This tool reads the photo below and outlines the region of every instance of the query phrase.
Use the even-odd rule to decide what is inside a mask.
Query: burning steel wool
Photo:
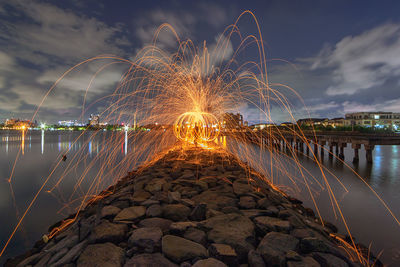
[[[124,135],[117,131],[109,132],[106,136],[102,130],[92,130],[91,137],[85,141],[79,152],[70,154],[70,149],[63,151],[37,193],[19,218],[19,222],[0,252],[1,256],[40,194],[46,192],[52,194],[65,204],[60,212],[75,214],[45,237],[50,239],[77,219],[80,211],[89,203],[113,193],[111,190],[98,194],[137,167],[144,168],[178,146],[184,151],[187,147],[199,146],[212,150],[217,147],[237,157],[262,173],[267,181],[273,188],[287,192],[298,192],[298,184],[304,185],[314,203],[314,209],[323,224],[323,219],[318,206],[314,199],[314,194],[322,192],[328,194],[332,204],[332,212],[343,221],[350,239],[346,242],[342,240],[346,249],[358,252],[336,194],[327,179],[328,171],[312,151],[310,142],[296,123],[287,94],[297,95],[293,88],[280,84],[273,84],[268,81],[266,55],[264,51],[264,44],[256,18],[251,12],[247,11],[242,13],[235,23],[227,27],[215,46],[209,48],[205,43],[197,47],[192,40],[181,40],[170,25],[166,24],[160,26],[154,36],[154,42],[140,51],[135,58],[130,60],[110,55],[101,55],[85,60],[66,71],[53,85],[32,117],[33,122],[49,93],[57,94],[57,85],[83,67],[94,62],[101,62],[101,66],[93,76],[83,96],[82,118],[86,117],[88,108],[100,102],[106,102],[107,106],[100,115],[105,121],[126,123],[125,137],[136,145],[121,157],[121,147],[124,143]],[[292,118],[293,127],[281,128],[273,126],[258,132],[251,132],[225,128],[224,113],[238,113],[244,105],[254,107],[263,121],[274,122],[271,112],[272,108],[277,108]],[[102,98],[87,103],[87,96],[90,92],[92,82],[108,67],[116,64],[125,66],[126,70],[113,93]],[[311,155],[306,155],[290,145],[285,152],[273,145],[266,145],[283,138],[285,132],[289,132],[304,143],[311,151]],[[157,38],[161,31],[169,31],[176,39],[177,46],[175,52],[165,51],[157,46]],[[257,34],[245,36],[239,30],[239,22],[246,15],[254,20]],[[298,159],[299,153],[314,161],[320,170],[320,177],[313,177],[301,164]],[[242,51],[251,48],[257,49],[259,56],[258,61],[247,61],[241,64],[238,59]],[[260,154],[251,146],[242,146],[248,143],[255,144],[271,157],[267,167],[260,163]],[[86,152],[94,138],[99,138],[98,153],[89,161]],[[279,186],[278,173],[287,176],[293,183],[293,187],[285,188]],[[74,173],[73,190],[63,192],[63,187],[72,182],[65,180]],[[233,53],[229,53],[232,38],[236,38],[239,45]],[[361,253],[356,253],[355,261],[367,264]],[[293,176],[288,169],[297,169],[298,176]],[[385,203],[381,200],[395,220],[400,223]],[[229,145],[217,140],[229,138]],[[83,166],[85,171],[77,174],[76,170]],[[13,167],[18,168],[19,153]],[[84,132],[73,142],[83,139]],[[141,130],[139,126],[147,126],[148,131]],[[12,189],[13,175],[8,180]],[[343,185],[341,193],[349,191]],[[97,164],[101,165],[99,169],[94,169]]]

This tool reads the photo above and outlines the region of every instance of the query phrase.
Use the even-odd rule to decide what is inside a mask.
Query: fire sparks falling
[[[120,122],[124,121],[127,125],[135,125],[133,132],[127,126],[125,134],[138,145],[121,158],[120,150],[122,139],[120,133],[114,132],[105,137],[101,131],[94,131],[79,152],[72,155],[67,165],[60,176],[55,176],[56,171],[61,168],[61,156],[26,210],[0,253],[1,256],[26,215],[42,190],[57,195],[65,204],[63,210],[75,212],[75,216],[49,234],[50,238],[73,222],[88,202],[101,197],[99,193],[140,164],[144,166],[159,157],[161,153],[176,146],[178,140],[185,144],[208,146],[222,134],[221,121],[225,112],[239,112],[242,105],[250,105],[260,113],[260,120],[272,122],[271,107],[277,106],[295,121],[288,98],[283,92],[275,88],[268,82],[266,60],[262,38],[257,20],[250,10],[242,13],[234,24],[227,27],[215,46],[210,51],[205,43],[198,48],[191,40],[181,40],[170,25],[166,24],[160,26],[155,35],[153,44],[143,48],[133,60],[129,60],[114,56],[98,56],[84,61],[66,71],[49,90],[33,116],[32,122],[48,96],[65,77],[86,64],[96,61],[107,61],[93,76],[83,97],[82,117],[85,117],[87,109],[98,102],[107,101],[108,105],[100,115],[106,121]],[[325,170],[317,156],[311,152],[310,158],[316,162],[321,171],[321,178],[307,177],[307,172],[298,161],[298,152],[293,147],[289,148],[289,153],[284,153],[275,147],[271,146],[264,147],[260,141],[261,152],[269,151],[271,166],[270,170],[264,170],[265,178],[270,184],[279,183],[275,180],[276,172],[286,175],[293,183],[291,190],[298,190],[296,183],[300,182],[306,185],[313,200],[314,186],[327,191],[331,199],[333,212],[337,213],[347,227],[346,222],[335,195],[326,179]],[[125,64],[127,69],[113,93],[92,103],[87,103],[87,95],[96,76],[101,74],[104,69],[115,64]],[[162,30],[169,30],[176,38],[178,50],[173,53],[157,48],[157,37]],[[230,152],[239,156],[257,169],[266,168],[260,165],[260,159],[253,149],[230,147]],[[258,35],[241,36],[237,22],[245,15],[250,15],[254,20]],[[238,64],[236,56],[253,44],[259,52],[259,61],[248,61],[243,64]],[[73,190],[66,195],[62,190],[64,179],[84,165],[84,171],[78,175]],[[85,152],[95,138],[100,138],[99,153],[87,164],[88,156]],[[261,134],[272,140],[284,137],[281,129],[270,127]],[[229,135],[233,143],[240,144],[249,142],[249,134],[239,132]],[[233,37],[239,38],[239,45],[230,58],[226,59]],[[309,145],[300,128],[288,129],[305,143]],[[294,177],[288,170],[288,163],[299,170],[301,177]],[[136,125],[151,125],[153,130],[146,132],[138,131]],[[289,87],[278,84],[276,88],[283,88],[296,95],[295,91]],[[101,165],[94,176],[88,175],[97,164]],[[361,254],[355,253],[355,260],[366,263]],[[252,143],[262,136],[251,134]],[[347,246],[358,252],[353,241]],[[72,144],[76,143],[84,137],[83,132]],[[314,200],[315,208],[319,214],[318,207]],[[62,155],[70,153],[68,148]],[[226,149],[226,136],[225,143],[221,146]],[[12,185],[12,175],[8,181]]]

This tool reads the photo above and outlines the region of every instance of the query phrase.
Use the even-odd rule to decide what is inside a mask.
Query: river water
[[[303,167],[303,178],[297,165],[289,158],[273,156],[271,166],[271,156],[268,151],[262,151],[256,146],[245,144],[234,144],[228,141],[228,146],[238,148],[257,156],[257,167],[273,179],[275,184],[279,185],[291,195],[302,200],[307,207],[315,208],[304,181],[309,184],[313,196],[324,219],[333,223],[339,227],[341,233],[345,233],[345,227],[336,209],[336,217],[326,187],[327,181],[337,199],[351,232],[358,241],[368,246],[370,244],[375,255],[383,251],[381,258],[383,262],[395,266],[400,266],[400,228],[379,200],[365,184],[369,184],[374,191],[387,203],[394,215],[400,218],[400,146],[376,146],[373,155],[373,165],[366,164],[364,151],[360,149],[360,162],[356,165],[352,164],[353,150],[345,148],[345,161],[349,167],[335,159],[330,159],[326,154],[323,160],[324,172],[327,178],[326,183],[317,164],[306,156],[298,155],[298,161]],[[64,131],[28,131],[23,135],[18,131],[0,131],[0,247],[2,248],[27,206],[41,186],[51,170],[66,150],[71,149],[68,160],[60,164],[66,164],[75,153],[85,153],[87,163],[100,152],[102,143],[99,139],[107,137],[107,131],[88,142],[91,132],[87,133],[76,143],[72,142],[82,132]],[[39,196],[0,260],[1,265],[7,258],[22,253],[32,247],[33,243],[40,238],[50,225],[65,217],[66,213],[59,211],[64,207],[59,195],[49,194],[44,191]],[[116,162],[121,159],[134,148],[127,137],[121,132],[121,145],[115,158]],[[63,190],[73,190],[76,181],[74,177],[84,170],[78,166],[65,180]],[[17,153],[21,153],[16,165],[11,184],[8,182]],[[95,175],[100,163],[96,162],[88,175]],[[54,176],[60,175],[63,170],[63,165],[60,166]],[[353,173],[351,167],[361,175],[362,180]]]

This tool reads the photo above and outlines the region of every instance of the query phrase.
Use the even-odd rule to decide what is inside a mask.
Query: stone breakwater
[[[109,188],[113,193],[91,202],[80,213],[76,221],[47,242],[38,241],[33,248],[25,254],[7,261],[5,266],[124,266],[128,267],[153,266],[183,266],[188,267],[217,266],[248,266],[252,267],[273,266],[362,266],[351,260],[351,254],[346,253],[341,243],[331,235],[338,230],[330,223],[322,224],[316,219],[312,210],[302,206],[300,201],[286,196],[273,188],[261,179],[255,172],[232,156],[220,151],[209,151],[197,148],[184,151],[170,151],[158,160],[120,180],[116,185]],[[370,263],[374,263],[374,258],[370,255]],[[365,247],[360,245],[360,250],[365,252]],[[48,230],[60,226],[56,224]]]

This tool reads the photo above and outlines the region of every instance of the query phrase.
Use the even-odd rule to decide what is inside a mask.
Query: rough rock
[[[105,218],[112,217],[113,217],[118,214],[121,210],[120,208],[110,205],[103,207],[101,211],[101,216],[102,218],[107,217]]]
[[[230,266],[237,266],[239,265],[236,252],[235,251],[231,246],[224,244],[218,244],[214,243],[209,246],[208,251],[209,251],[209,255],[225,263]]]
[[[119,212],[114,219],[115,222],[124,222],[131,223],[140,218],[144,216],[146,212],[146,208],[143,206],[135,206],[127,208],[126,208]]]
[[[239,205],[241,208],[246,209],[254,209],[256,206],[256,202],[255,202],[253,197],[249,196],[241,196],[240,198]]]
[[[173,221],[185,221],[191,212],[190,208],[182,204],[171,204],[163,206],[162,210],[163,212],[162,213],[164,217]]]
[[[261,217],[256,217],[254,218],[254,222],[257,228],[258,229],[264,234],[268,233],[266,232],[277,231],[284,232],[288,233],[290,231],[291,227],[290,223],[287,221],[272,217],[266,216],[259,216]]]
[[[146,211],[146,216],[149,217],[158,217],[162,215],[162,209],[160,205],[159,204],[156,204],[149,206]]]
[[[251,220],[244,216],[237,214],[223,214],[225,215],[216,216],[206,220],[203,226],[210,229],[207,236],[209,240],[215,243],[229,244],[234,248],[238,255],[240,260],[245,259],[249,251],[255,247],[253,246],[254,240],[254,225]]]
[[[216,259],[212,258],[207,258],[209,259],[200,260],[195,263],[192,267],[226,267],[228,266],[224,263]]]
[[[202,246],[206,245],[207,239],[206,241],[206,236],[205,232],[198,229],[197,228],[189,227],[185,232],[183,237],[187,239],[191,240],[195,242],[204,245]]]
[[[132,246],[136,246],[141,248],[145,250],[146,252],[151,253],[155,250],[157,246],[159,248],[162,235],[162,232],[160,228],[156,227],[144,227],[146,228],[141,228],[134,230],[128,241],[128,245],[132,247]]]
[[[145,201],[151,197],[151,194],[145,191],[138,191],[134,193],[132,197],[132,201],[136,204],[140,204],[140,203]]]
[[[303,253],[318,252],[330,252],[333,250],[331,245],[324,241],[320,239],[313,237],[306,237],[308,238],[303,238],[300,243],[300,249]]]
[[[320,267],[321,265],[311,257],[305,257],[300,260],[302,261],[288,261],[287,263],[287,267]],[[325,266],[327,266],[326,264]]]
[[[203,258],[207,257],[207,251],[204,246],[194,242],[187,239],[176,236],[170,235],[165,235],[162,239],[162,250],[163,254],[172,260],[176,262],[180,263],[184,261],[199,257],[199,258]]]
[[[102,244],[95,244],[87,246],[80,256],[77,261],[77,267],[83,266],[88,267],[94,266],[93,267],[101,266],[106,267],[118,266],[122,266],[124,257],[124,253],[123,249],[111,243],[104,243]]]
[[[197,221],[201,221],[206,219],[207,204],[203,203],[199,203],[201,204],[196,205],[192,211],[189,217],[190,220]]]
[[[108,221],[103,221],[103,222],[94,228],[90,237],[91,242],[96,243],[110,242],[114,243],[118,243],[124,240],[125,235],[128,230],[128,226],[125,224],[119,224],[111,223]]]
[[[176,191],[177,192],[168,192],[168,199],[169,203],[173,204],[178,203],[181,201],[181,195],[180,193]]]
[[[169,230],[172,223],[172,221],[167,219],[161,218],[147,218],[142,220],[141,220],[138,225],[141,227],[156,227],[160,228],[163,232],[167,232]]]
[[[322,266],[339,267],[347,267],[349,266],[346,262],[339,258],[333,255],[326,253],[317,252],[312,254],[313,258]]]
[[[236,180],[233,184],[233,189],[235,194],[239,196],[246,195],[244,194],[250,193],[254,191],[252,186],[247,182],[249,181],[244,179],[242,180]]]
[[[250,250],[248,254],[248,263],[249,267],[266,267],[265,263],[262,257],[258,252],[254,250]]]
[[[179,266],[175,264],[170,261],[159,253],[148,254],[144,253],[146,254],[140,254],[136,255],[130,259],[125,263],[124,267],[149,267],[154,266],[154,267],[158,266],[167,267],[177,267]]]
[[[75,261],[76,259],[87,245],[89,241],[85,240],[75,246],[71,249],[60,259],[55,263],[51,266],[64,266],[69,263]]]
[[[154,193],[162,190],[163,184],[167,182],[163,179],[152,179],[151,182],[150,182],[146,185],[144,189],[147,191],[151,193]]]
[[[257,252],[260,253],[267,265],[273,265],[280,266],[284,265],[285,261],[285,253],[291,250],[295,250],[299,242],[298,239],[287,234],[276,232],[270,232],[262,239],[257,249]]]

